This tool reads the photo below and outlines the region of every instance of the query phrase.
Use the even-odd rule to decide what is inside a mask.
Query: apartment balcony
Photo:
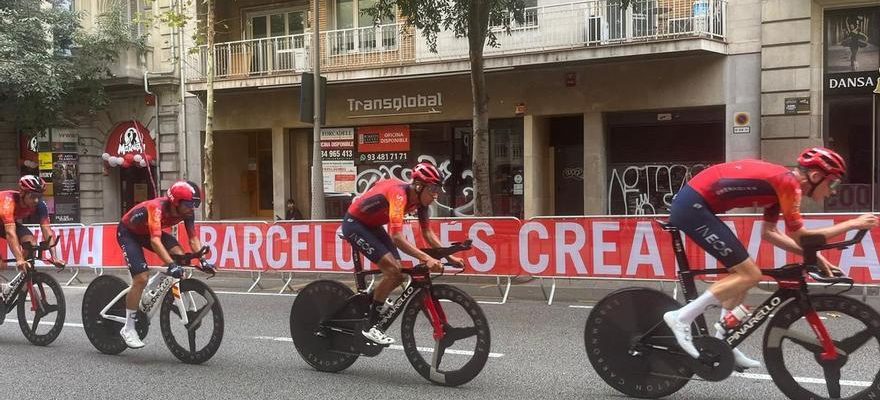
[[[520,23],[512,22],[510,36],[499,27],[493,28],[498,38],[496,46],[485,48],[486,69],[615,58],[701,52],[725,54],[727,50],[725,39],[727,2],[723,0],[635,0],[624,10],[617,0],[596,0],[571,3],[543,5],[525,9],[525,19]],[[374,27],[326,31],[320,33],[322,73],[331,80],[356,80],[465,71],[469,69],[467,40],[445,32],[438,35],[436,52],[432,52],[421,36],[400,23]],[[187,63],[187,76],[191,90],[203,90],[208,56],[214,56],[216,89],[299,84],[302,72],[311,70],[311,32],[296,35],[218,43],[212,52],[204,45],[192,53]]]

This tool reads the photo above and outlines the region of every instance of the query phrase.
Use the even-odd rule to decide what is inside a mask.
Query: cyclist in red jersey
[[[421,233],[426,242],[433,247],[442,247],[441,243],[429,225],[429,206],[436,200],[444,180],[442,175],[434,165],[428,162],[421,162],[413,168],[410,184],[395,178],[381,180],[350,205],[342,223],[342,232],[351,243],[358,247],[359,251],[379,267],[382,272],[383,278],[376,286],[372,294],[373,302],[369,311],[369,329],[361,332],[365,337],[379,344],[390,344],[395,341],[376,326],[386,299],[391,291],[403,281],[398,248],[423,263],[433,271],[443,270],[441,262],[425,253],[407,241],[402,232],[405,214],[416,212],[418,217]],[[462,259],[450,255],[447,259],[452,263],[463,265]],[[382,226],[387,224],[388,232]]]
[[[715,215],[739,207],[760,207],[765,208],[762,229],[762,238],[776,246],[796,254],[802,254],[798,239],[805,235],[820,234],[829,239],[854,229],[869,229],[878,225],[877,216],[868,214],[828,227],[816,229],[806,229],[799,209],[803,193],[818,202],[835,193],[846,173],[846,164],[841,156],[827,148],[815,147],[804,150],[798,158],[798,168],[792,169],[757,160],[742,160],[715,165],[697,174],[676,194],[671,207],[670,222],[677,227],[730,270],[730,274],[712,285],[698,298],[680,309],[666,313],[663,318],[675,335],[680,346],[692,357],[698,358],[699,353],[693,344],[690,328],[694,320],[710,306],[722,306],[722,318],[743,301],[749,289],[757,285],[762,277],[758,266],[732,231]],[[759,367],[761,363],[747,357],[734,348],[735,364],[741,368]],[[829,277],[836,267],[819,254],[820,266]],[[776,226],[781,212],[785,227],[785,233],[779,231]],[[722,327],[716,333],[716,337],[723,338],[724,332]]]
[[[200,207],[201,195],[199,187],[193,182],[181,180],[174,183],[168,190],[166,196],[142,202],[136,205],[124,215],[117,228],[117,240],[125,258],[132,277],[132,286],[126,297],[126,323],[119,332],[129,348],[141,348],[145,346],[135,329],[137,309],[149,277],[148,268],[142,249],[147,248],[157,254],[167,268],[167,274],[177,278],[182,276],[183,268],[175,263],[169,254],[183,254],[183,250],[175,237],[162,230],[183,222],[189,238],[189,244],[192,251],[197,251],[202,246],[194,227],[194,209]],[[200,260],[200,269],[211,272],[216,268],[203,257]]]
[[[12,190],[0,191],[0,219],[5,227],[0,234],[0,238],[5,239],[16,261],[16,265],[19,270],[23,270],[31,266],[25,259],[21,244],[26,242],[35,245],[35,239],[31,231],[19,221],[35,215],[38,221],[44,240],[54,240],[55,235],[50,227],[47,204],[41,198],[46,189],[46,183],[42,178],[32,175],[25,175],[20,178],[18,191]],[[64,262],[57,257],[57,250],[52,248],[50,262],[60,267],[64,267]],[[3,284],[1,292],[4,299],[8,296],[8,286]]]

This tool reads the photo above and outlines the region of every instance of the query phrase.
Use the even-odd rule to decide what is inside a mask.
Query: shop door
[[[551,144],[554,150],[554,201],[555,209],[554,215],[584,215],[584,194],[583,117],[578,116],[554,118],[550,120],[551,138]]]
[[[156,193],[150,179],[146,168],[134,167],[128,168],[119,168],[120,176],[121,210],[123,215],[133,207],[139,203],[156,197]],[[150,170],[155,172],[155,168]]]

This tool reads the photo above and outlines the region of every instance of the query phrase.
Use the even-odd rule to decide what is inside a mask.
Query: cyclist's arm
[[[775,222],[763,221],[762,238],[775,246],[783,249],[787,251],[798,255],[802,254],[802,249],[794,239],[778,230]]]
[[[434,232],[430,228],[429,226],[422,226],[421,229],[422,236],[425,240],[427,244],[433,248],[438,248],[443,246]]]
[[[55,240],[55,235],[48,223],[44,224],[41,222],[40,227],[44,240],[51,242]],[[57,247],[53,247],[49,250],[52,260],[56,260],[60,261],[57,251]]]
[[[24,257],[23,253],[16,231],[16,225],[13,221],[13,223],[8,223],[4,225],[8,247],[10,248],[17,263],[24,262]]]
[[[417,259],[423,264],[433,258],[419,249],[414,245],[407,240],[401,232],[397,232],[391,235],[392,240],[398,249],[411,256]]]
[[[162,243],[161,236],[151,236],[150,240],[151,246],[153,250],[159,257],[165,265],[172,263],[173,261],[168,251]]]
[[[189,238],[189,242],[190,248],[192,252],[196,252],[200,250],[202,246],[199,238],[195,229],[194,222],[193,218],[184,220],[184,224],[187,234]]]

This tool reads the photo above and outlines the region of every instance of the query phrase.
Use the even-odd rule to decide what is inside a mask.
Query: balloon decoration
[[[101,155],[106,167],[116,167],[127,168],[136,167],[145,168],[156,165],[156,147],[148,129],[137,121],[126,121],[118,124],[109,135],[105,147],[105,152]]]

